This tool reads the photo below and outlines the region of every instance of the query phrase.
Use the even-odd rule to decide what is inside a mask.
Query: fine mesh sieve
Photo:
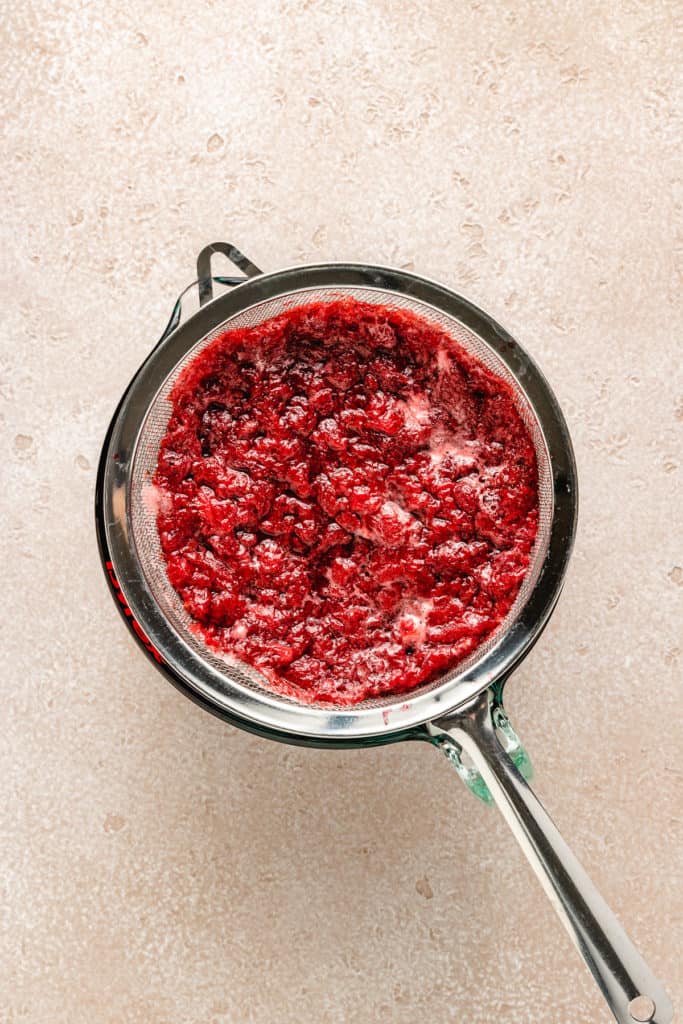
[[[175,632],[181,637],[193,654],[238,685],[256,692],[264,688],[273,699],[292,704],[293,700],[270,692],[265,680],[254,668],[211,651],[193,628],[193,621],[167,577],[157,529],[153,479],[161,443],[173,408],[169,396],[180,374],[218,335],[230,330],[256,326],[290,309],[312,302],[330,302],[346,296],[365,303],[407,310],[435,324],[463,349],[477,358],[512,387],[518,410],[534,443],[538,470],[539,526],[528,569],[513,606],[501,624],[470,656],[440,678],[412,692],[411,697],[436,688],[446,681],[452,681],[476,666],[495,646],[500,635],[509,629],[517,617],[536,581],[547,550],[553,511],[552,479],[548,451],[538,419],[523,389],[506,364],[486,342],[452,316],[417,299],[381,289],[332,287],[293,291],[253,305],[229,318],[196,342],[172,370],[152,400],[132,452],[131,507],[130,517],[132,538],[144,577],[155,600]],[[394,704],[403,705],[407,699],[404,693],[364,701],[359,707],[382,707],[385,711]],[[330,704],[321,705],[329,712]]]
[[[238,726],[267,737],[288,742],[326,747],[360,747],[408,738],[428,740],[442,750],[474,793],[496,801],[619,1024],[670,1024],[674,1013],[667,995],[577,861],[521,773],[529,764],[502,706],[503,683],[542,632],[559,596],[573,541],[577,509],[576,476],[571,443],[561,411],[545,379],[528,355],[492,318],[460,296],[435,283],[406,272],[357,264],[332,264],[295,268],[264,275],[233,246],[216,242],[202,251],[197,263],[200,310],[183,324],[180,296],[162,339],[135,375],[116,410],[101,452],[96,491],[96,520],[101,554],[115,601],[139,642],[171,682],[203,707]],[[518,409],[535,445],[539,485],[539,527],[527,574],[506,620],[469,658],[439,680],[408,693],[343,708],[298,704],[267,689],[259,672],[214,654],[196,635],[180,599],[167,580],[157,532],[153,475],[171,410],[168,394],[182,369],[222,331],[258,324],[289,308],[313,301],[325,302],[343,296],[411,311],[441,327],[452,339],[512,386]],[[223,252],[248,278],[211,278],[210,259],[214,252]],[[214,281],[238,287],[214,299]]]
[[[147,648],[177,685],[205,706],[254,730],[299,741],[333,745],[387,741],[434,719],[496,681],[504,679],[540,634],[559,593],[571,546],[576,509],[575,475],[571,447],[562,415],[542,375],[519,345],[481,310],[441,286],[404,272],[347,264],[297,268],[254,277],[214,300],[208,267],[198,266],[201,310],[181,325],[179,299],[164,337],[133,380],[114,419],[100,469],[102,515],[101,544],[128,610],[128,618],[147,639]],[[271,691],[258,671],[210,649],[199,636],[177,593],[168,582],[157,531],[153,481],[161,438],[165,435],[171,409],[169,394],[180,373],[217,335],[225,331],[256,325],[300,304],[331,301],[342,296],[410,311],[433,323],[510,385],[520,414],[535,445],[539,487],[539,526],[527,573],[507,618],[469,657],[440,678],[406,693],[365,701],[352,707],[304,704]],[[256,269],[231,247],[221,247],[249,274]]]

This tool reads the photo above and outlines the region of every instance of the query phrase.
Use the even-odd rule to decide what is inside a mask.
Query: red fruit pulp
[[[174,407],[160,449],[155,481],[160,494],[157,524],[168,577],[208,646],[257,669],[275,691],[303,701],[350,705],[371,697],[407,691],[438,677],[470,654],[498,626],[512,606],[529,563],[538,523],[537,467],[533,443],[515,405],[511,388],[436,326],[407,311],[342,299],[298,307],[254,327],[230,330],[211,342],[182,372],[170,396]]]

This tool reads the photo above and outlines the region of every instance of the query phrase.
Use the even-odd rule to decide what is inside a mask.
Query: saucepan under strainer
[[[518,343],[481,310],[447,288],[403,271],[356,264],[322,264],[263,274],[233,246],[217,242],[203,250],[197,262],[200,310],[183,322],[182,294],[160,341],[135,375],[116,411],[102,451],[97,481],[96,518],[102,560],[117,603],[141,645],[171,681],[204,708],[247,730],[285,742],[332,747],[367,746],[404,739],[424,739],[441,749],[474,793],[499,806],[620,1024],[642,1021],[666,1024],[673,1018],[670,1000],[582,869],[528,785],[529,762],[501,704],[505,681],[542,632],[559,596],[572,545],[577,511],[576,470],[565,420],[544,377]],[[440,679],[408,693],[370,700],[352,707],[304,705],[269,691],[258,671],[222,659],[203,643],[167,578],[156,526],[156,512],[150,486],[171,411],[169,394],[180,372],[215,336],[229,329],[256,325],[302,303],[332,301],[341,296],[409,310],[436,324],[510,385],[535,446],[539,477],[539,527],[529,569],[512,610],[494,633],[465,661]],[[246,277],[212,277],[211,255],[223,252]],[[214,298],[214,282],[233,289]]]

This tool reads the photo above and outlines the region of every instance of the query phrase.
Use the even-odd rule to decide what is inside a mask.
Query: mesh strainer
[[[540,635],[559,596],[573,540],[577,505],[575,465],[567,428],[558,405],[543,376],[521,347],[485,313],[444,287],[403,271],[353,264],[329,264],[295,268],[264,275],[234,247],[217,242],[203,250],[198,261],[199,311],[181,324],[181,295],[162,339],[134,377],[115,414],[104,445],[98,475],[96,514],[102,558],[118,604],[142,646],[174,683],[203,707],[239,726],[271,738],[320,746],[363,746],[410,738],[428,740],[443,750],[470,788],[488,801],[494,799],[511,826],[619,1022],[671,1020],[671,1008],[666,995],[588,879],[527,784],[529,762],[502,708],[504,681]],[[255,325],[303,303],[332,301],[343,296],[411,311],[437,325],[512,386],[520,413],[535,444],[539,474],[539,529],[529,569],[515,603],[503,623],[467,660],[435,682],[404,694],[366,701],[353,707],[304,705],[269,691],[258,671],[215,654],[191,629],[190,618],[167,578],[159,543],[150,485],[171,410],[169,394],[179,373],[216,335],[228,329]],[[210,258],[215,251],[224,252],[247,277],[211,278]],[[234,289],[214,299],[213,284],[217,281]]]

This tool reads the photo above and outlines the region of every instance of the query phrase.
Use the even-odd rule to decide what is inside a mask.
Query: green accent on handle
[[[533,766],[529,756],[512,726],[502,705],[496,704],[492,709],[492,719],[503,747],[515,766],[526,781],[530,781],[533,776]]]
[[[452,765],[465,785],[479,800],[488,805],[493,804],[493,799],[487,786],[477,769],[472,766],[466,766],[462,760],[462,752],[460,746],[445,733],[434,737],[432,741],[435,746],[439,747]]]
[[[432,743],[440,748],[454,768],[463,782],[474,796],[487,805],[493,804],[493,798],[483,778],[474,766],[466,764],[462,758],[462,749],[446,732],[431,736]],[[491,709],[492,719],[501,745],[525,780],[529,781],[534,773],[530,758],[513,728],[501,704],[495,702]]]

